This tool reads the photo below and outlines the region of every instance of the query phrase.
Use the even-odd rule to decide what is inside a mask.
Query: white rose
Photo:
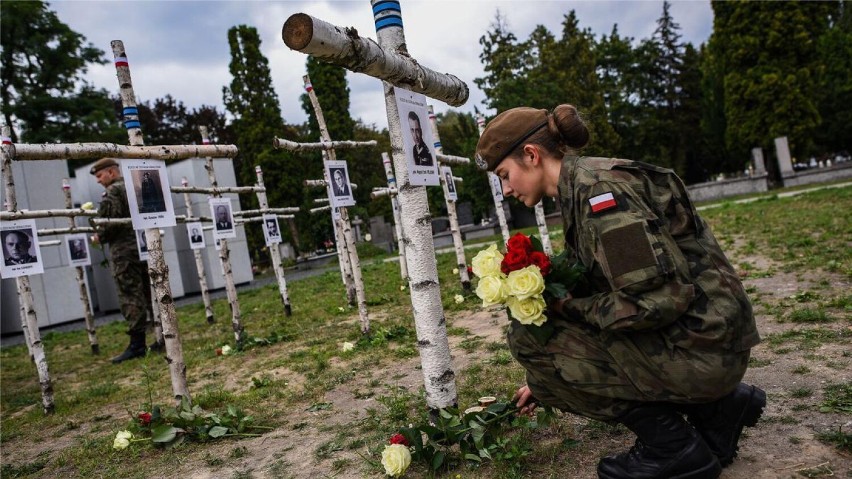
[[[126,430],[118,432],[114,440],[113,448],[117,450],[121,450],[126,449],[130,445],[130,441],[133,437],[132,433]]]
[[[454,297],[455,302],[458,304],[462,303],[464,302],[464,298],[462,295],[458,294],[457,293]]]
[[[482,307],[487,307],[496,304],[502,304],[505,300],[507,296],[507,291],[505,279],[499,276],[487,276],[481,278],[479,281],[475,291],[478,297],[483,300]]]
[[[490,247],[477,253],[472,260],[471,264],[473,273],[479,278],[483,278],[489,276],[497,276],[502,274],[500,267],[503,258],[503,254],[499,252],[496,245],[491,245]]]
[[[81,205],[81,209],[88,211],[94,209],[94,204],[91,202],[87,202]]]
[[[345,352],[353,350],[355,346],[353,343],[349,342],[344,342],[342,346],[342,351]]]
[[[459,269],[457,268],[453,268],[452,273],[454,275],[459,274]]]
[[[385,469],[386,474],[395,477],[399,477],[405,473],[411,462],[411,455],[408,447],[401,444],[392,444],[386,446],[382,454],[382,460],[381,462]]]
[[[221,354],[224,355],[228,355],[232,352],[232,348],[228,345],[224,345],[221,349]]]
[[[541,294],[533,297],[521,300],[515,297],[509,297],[506,303],[509,308],[511,315],[522,324],[540,326],[548,319],[543,313],[546,307],[546,304]]]
[[[506,280],[507,290],[507,294],[515,297],[520,300],[524,300],[540,294],[544,291],[545,286],[544,279],[539,268],[533,264],[522,269],[510,272]]]

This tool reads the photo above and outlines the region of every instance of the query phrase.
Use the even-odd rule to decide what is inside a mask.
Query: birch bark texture
[[[193,249],[193,253],[195,261],[198,277],[202,298],[205,309],[206,320],[208,324],[213,324],[215,320],[212,304],[207,283],[203,257],[201,249]],[[190,193],[183,193],[186,209],[186,218],[188,223],[193,220],[193,211]],[[188,180],[184,177],[181,181],[181,185],[184,187],[188,186]]]
[[[402,130],[393,85],[389,82],[384,82],[385,101],[395,170],[399,193],[402,223],[410,281],[410,292],[424,380],[427,406],[434,410],[457,405],[457,393],[446,329],[446,321],[442,305],[427,196],[425,186],[412,186],[403,144]],[[385,52],[399,52],[407,56],[399,2],[393,1],[371,0],[379,44]],[[455,93],[460,96],[467,97],[467,86],[462,84]],[[422,93],[435,98],[428,88],[423,88]],[[447,76],[449,81],[457,78]]]
[[[539,230],[540,237],[545,254],[549,256],[553,256],[553,250],[545,215],[544,211],[543,202],[539,201],[535,206],[535,215]]]
[[[382,152],[382,158],[387,180],[388,190],[388,195],[391,201],[395,232],[397,239],[401,277],[404,282],[408,284],[409,278],[405,247],[404,236],[402,231],[401,212],[398,197],[397,182],[390,156],[386,152]]]
[[[354,236],[348,214],[347,208],[341,206],[338,210],[340,216],[339,233],[343,238],[347,250],[355,288],[362,334],[367,335],[370,331],[369,318],[366,306],[366,300],[362,276]],[[305,88],[310,100],[319,126],[321,139],[324,143],[332,141],[325,122],[323,112],[318,100],[316,92],[313,88],[308,75],[304,75],[303,80]],[[334,148],[322,151],[324,161],[335,161],[336,157]],[[332,196],[331,187],[331,179],[327,177],[327,169],[324,167],[324,174],[327,185],[327,193],[330,200]]]
[[[36,366],[42,397],[42,406],[45,414],[52,414],[55,409],[52,384],[47,360],[43,344],[41,340],[29,277],[27,275],[16,278],[16,283],[22,308],[22,323],[23,331],[30,347],[31,357]],[[11,141],[11,128],[4,125],[0,131],[2,138],[0,149],[0,159],[2,159],[2,169],[5,180],[5,202],[6,210],[11,212],[17,210],[17,201],[12,168],[12,161],[17,151]]]
[[[242,345],[244,337],[244,329],[241,322],[241,312],[229,257],[229,251],[226,239],[220,239],[220,248],[218,252],[223,275],[225,282],[226,295],[228,300],[231,312],[231,321],[236,343],[239,348]],[[218,182],[215,173],[212,156],[205,157],[205,168],[210,186],[216,190],[211,194],[214,197],[220,197]],[[202,125],[199,129],[203,144],[208,145],[210,141],[207,127]]]
[[[281,254],[278,244],[273,244],[268,246],[270,257],[279,287],[279,292],[285,312],[285,316],[290,317],[292,313],[290,300],[281,260]],[[259,208],[258,212],[272,212],[268,207],[268,202],[265,191],[259,191],[256,193],[258,200]],[[264,187],[263,173],[260,165],[255,165],[257,186]]]
[[[489,183],[491,190],[495,208],[495,211],[504,241],[504,245],[508,243],[510,236],[502,200],[498,199],[498,191],[495,188],[495,183],[500,184],[500,182],[492,181],[493,177],[497,177],[493,173],[489,172]],[[485,119],[483,114],[476,114],[476,120],[480,136],[482,135],[485,127]],[[499,196],[502,197],[502,191],[499,192]]]
[[[450,198],[449,187],[443,171],[439,168],[439,175],[445,200],[456,257],[458,273],[460,278],[461,285],[465,291],[470,291],[471,285],[467,267],[463,244],[458,222],[458,218],[456,210],[456,202]],[[428,105],[429,118],[434,140],[434,144],[436,155],[443,155],[443,151],[438,130],[437,119],[435,114],[433,105]],[[439,166],[444,166],[440,156],[438,156],[439,160]],[[451,177],[449,181],[453,181]]]
[[[168,278],[168,269],[164,258],[160,233],[158,227],[144,230],[149,250],[148,271],[160,309],[160,313],[165,346],[165,358],[169,366],[174,398],[179,404],[184,398],[191,403],[191,397],[188,390],[186,376],[186,365],[184,361],[174,302]],[[124,124],[127,130],[130,146],[143,146],[144,142],[126,53],[122,40],[113,40],[111,44],[123,108]]]
[[[100,352],[89,296],[87,284],[85,278],[85,269],[81,266],[75,266],[75,278],[78,285],[79,293],[79,297],[84,310],[84,322],[92,354],[97,356]],[[70,183],[67,178],[62,180],[62,187],[66,209],[73,209]],[[75,218],[69,216],[69,228],[76,228]]]
[[[469,90],[466,84],[454,75],[438,73],[421,65],[404,51],[399,51],[394,47],[390,48],[382,43],[380,37],[378,44],[370,39],[360,37],[355,29],[338,27],[303,13],[298,13],[289,17],[283,25],[282,34],[283,41],[289,48],[315,57],[323,61],[343,67],[351,71],[365,74],[392,84],[442,101],[452,106],[460,106],[466,103],[469,95]],[[399,1],[385,1],[383,2],[371,2],[375,16],[395,13],[399,18]],[[381,26],[377,25],[377,29],[395,25],[386,21]]]

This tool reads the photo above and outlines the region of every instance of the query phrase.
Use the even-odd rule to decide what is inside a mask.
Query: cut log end
[[[285,22],[282,29],[282,38],[284,42],[290,49],[299,51],[305,48],[311,41],[313,37],[313,20],[311,16],[303,13],[298,13],[289,17]]]

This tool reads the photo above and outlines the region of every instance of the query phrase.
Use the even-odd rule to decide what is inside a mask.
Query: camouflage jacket
[[[97,233],[101,242],[110,245],[110,256],[114,258],[118,255],[134,257],[138,257],[135,233],[130,224],[108,224],[95,227]],[[130,218],[130,212],[126,192],[125,184],[122,178],[118,178],[106,188],[99,206],[98,216],[102,218]]]
[[[566,156],[563,161],[558,188],[564,225],[566,249],[586,267],[590,292],[586,296],[559,301],[555,309],[567,318],[584,321],[600,329],[604,336],[625,334],[641,330],[659,330],[668,345],[686,348],[721,348],[743,352],[760,342],[750,302],[738,276],[725,256],[707,224],[700,218],[688,197],[684,184],[671,170],[631,160]]]

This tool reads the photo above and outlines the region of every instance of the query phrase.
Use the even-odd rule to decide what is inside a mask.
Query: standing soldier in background
[[[108,224],[95,227],[96,234],[92,238],[94,244],[109,244],[109,255],[111,271],[116,283],[121,313],[128,322],[129,345],[123,353],[113,358],[112,362],[116,364],[133,358],[144,356],[147,350],[145,338],[148,314],[153,316],[149,278],[146,263],[139,259],[134,231],[130,224]],[[129,218],[130,214],[124,180],[121,174],[117,161],[111,158],[103,158],[93,165],[90,172],[105,189],[98,213],[100,218]]]

